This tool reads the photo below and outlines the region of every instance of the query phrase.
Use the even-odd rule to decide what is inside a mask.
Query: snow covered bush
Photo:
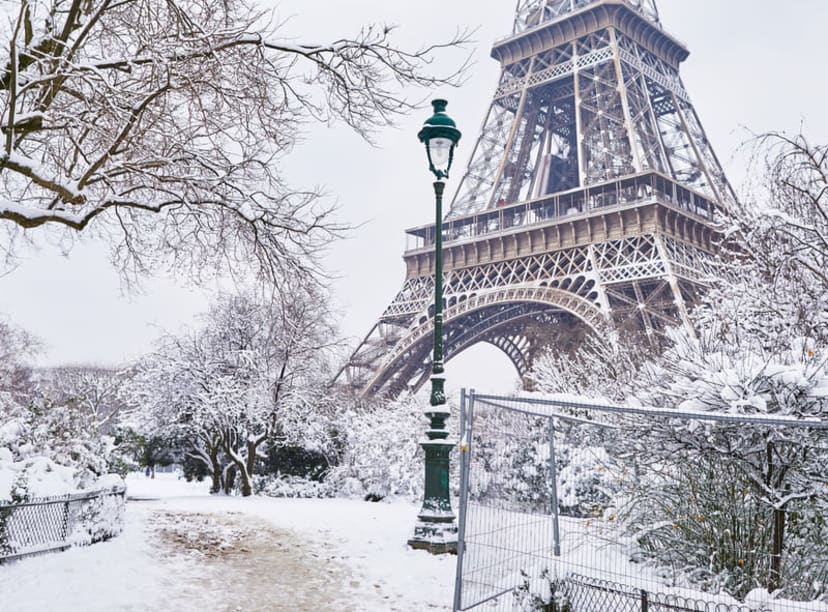
[[[471,445],[476,477],[470,484],[469,494],[472,499],[480,500],[493,499],[511,504],[515,509],[526,511],[544,511],[548,506],[550,497],[550,454],[548,420],[490,408],[480,408],[475,416],[475,427]]]
[[[326,479],[329,485],[341,495],[380,498],[388,496],[401,496],[418,499],[422,496],[424,460],[419,443],[424,436],[428,421],[424,415],[428,400],[423,401],[414,395],[402,395],[398,399],[385,403],[354,404],[338,416],[336,426],[339,436],[340,455],[336,466],[332,467]]]
[[[106,477],[110,471],[107,459],[112,447],[112,439],[99,434],[79,412],[68,406],[57,406],[44,399],[34,400],[30,406],[19,405],[9,397],[0,395],[0,411],[6,419],[0,429],[0,500],[22,501],[34,498],[66,494],[95,488],[99,479]]]
[[[548,419],[504,410],[479,407],[475,416],[475,428],[472,441],[475,478],[470,483],[470,497],[482,501],[489,499],[508,504],[520,511],[547,512],[551,501],[550,427]],[[589,427],[585,428],[566,424],[556,419],[555,450],[558,501],[561,514],[576,517],[592,516],[602,513],[610,504],[615,491],[619,488],[619,475],[623,470],[604,448],[600,434]]]
[[[649,418],[637,422],[627,438],[628,448],[651,473],[626,508],[630,526],[642,543],[658,560],[686,574],[692,582],[740,596],[759,586],[804,598],[812,593],[813,576],[798,575],[796,568],[803,565],[798,552],[804,548],[819,559],[828,559],[828,545],[807,538],[825,535],[815,520],[827,510],[825,463],[828,459],[826,431],[756,424]],[[684,331],[674,333],[674,346],[665,353],[662,363],[652,368],[652,380],[660,382],[638,392],[643,403],[685,411],[725,413],[735,415],[825,420],[828,415],[828,371],[806,340],[797,341],[787,350],[765,350],[755,339],[719,325],[709,325],[694,337]],[[808,574],[817,573],[821,582],[828,578],[828,563],[812,563]],[[790,546],[790,537],[800,538],[799,551]]]
[[[264,495],[272,497],[299,498],[318,498],[331,497],[335,493],[329,483],[323,480],[314,480],[301,476],[272,474],[254,477],[254,492],[258,495]]]
[[[631,342],[614,330],[607,329],[598,334],[587,334],[575,353],[550,351],[542,353],[535,359],[528,377],[536,391],[546,394],[565,394],[571,396],[589,397],[596,400],[623,401],[632,391],[636,377],[643,366],[657,356],[657,351],[649,345],[642,346]]]
[[[0,503],[15,503],[101,491],[119,492],[115,495],[98,496],[68,502],[68,528],[65,543],[71,545],[91,543],[115,536],[122,530],[124,516],[123,481],[117,474],[109,474],[107,460],[112,441],[99,435],[73,407],[55,406],[43,399],[30,406],[22,406],[0,391],[0,412],[6,420],[0,427]],[[0,552],[26,552],[26,546],[9,541],[5,526],[7,521],[15,520],[13,507],[6,510],[0,529]],[[23,530],[33,529],[28,546],[40,544],[37,525],[26,523]],[[13,532],[21,534],[19,525]]]
[[[81,396],[56,387],[44,391],[36,385],[25,358],[33,352],[36,342],[27,334],[0,319],[0,504],[11,504],[51,497],[66,496],[102,490],[123,492],[124,482],[117,474],[109,474],[111,467],[109,460],[114,440],[101,434],[95,414],[77,401]],[[121,531],[123,519],[123,494],[72,501],[69,505],[67,544],[89,543],[114,536]],[[13,506],[5,509],[0,520],[0,552],[26,552],[10,541],[5,526],[16,517]],[[41,544],[37,529],[28,534],[33,525],[27,523],[13,533],[26,533],[30,544]]]
[[[102,494],[83,499],[69,505],[73,512],[70,523],[74,527],[68,538],[68,542],[73,545],[85,545],[106,540],[119,534],[123,530],[125,507],[124,482],[119,476],[112,474],[101,478],[95,483],[95,490]]]
[[[557,456],[558,473],[557,481],[560,514],[577,517],[599,516],[613,503],[613,499],[621,487],[623,468],[612,458],[604,447],[588,446],[583,447],[571,443],[561,444]]]
[[[98,414],[83,403],[89,394],[76,393],[76,388],[71,389],[48,385],[42,388],[33,376],[27,359],[36,352],[37,342],[32,336],[0,318],[0,500],[21,500],[69,493],[93,488],[97,480],[110,472],[109,459],[113,444],[112,438],[101,435]]]
[[[422,394],[404,394],[394,400],[380,400],[372,402],[357,402],[342,396],[330,395],[329,402],[339,407],[337,411],[331,411],[329,419],[317,418],[316,427],[325,427],[324,435],[317,436],[318,443],[315,449],[305,449],[300,455],[302,465],[291,475],[289,470],[259,478],[256,490],[275,496],[324,497],[333,496],[356,497],[375,501],[388,497],[400,497],[417,500],[422,499],[424,459],[420,443],[429,424],[425,414],[429,406],[427,397]],[[457,452],[450,454],[451,472],[457,474]],[[457,415],[457,407],[449,401],[448,408]],[[449,427],[456,426],[456,419],[449,419]],[[290,464],[282,462],[282,466],[289,468]],[[324,456],[326,465],[320,462]]]
[[[556,579],[548,570],[543,569],[537,577],[530,577],[525,571],[521,571],[521,583],[512,593],[514,600],[513,610],[521,612],[572,612],[572,608],[567,598],[564,594],[562,582]]]

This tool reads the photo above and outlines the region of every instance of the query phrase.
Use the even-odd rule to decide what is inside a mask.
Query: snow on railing
[[[516,402],[534,406],[530,411],[539,416],[559,417],[565,420],[572,418],[564,414],[560,414],[556,409],[585,410],[592,410],[609,413],[670,418],[689,420],[752,424],[819,429],[828,429],[828,420],[781,414],[733,413],[706,411],[617,405],[589,402],[578,396],[558,394],[547,397],[501,396],[480,394],[475,396],[477,401],[495,407],[505,407],[504,402]]]
[[[51,551],[63,550],[75,545],[85,545],[109,539],[119,534],[122,529],[125,504],[125,487],[46,498],[38,498],[17,503],[0,503],[0,562]]]

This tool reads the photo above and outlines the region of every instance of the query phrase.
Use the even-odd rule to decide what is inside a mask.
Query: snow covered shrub
[[[109,473],[108,457],[112,447],[112,439],[99,434],[81,414],[69,406],[59,406],[39,397],[26,407],[6,396],[0,397],[0,411],[7,420],[0,428],[0,499],[19,501],[95,489],[99,480]]]
[[[521,570],[521,583],[512,593],[514,600],[513,610],[521,612],[572,612],[572,608],[567,598],[563,592],[562,583],[545,568],[537,577],[530,577],[525,571]]]
[[[494,499],[510,503],[516,510],[545,512],[548,508],[550,490],[550,450],[548,434],[548,420],[539,418],[525,418],[521,415],[490,409],[478,411],[472,443],[472,457],[475,464],[476,476],[469,490],[471,498],[478,500]]]
[[[331,497],[333,493],[329,484],[324,481],[310,479],[305,477],[292,475],[271,474],[263,476],[256,476],[253,481],[255,494],[273,497],[298,498],[318,498]]]
[[[828,542],[813,518],[826,510],[824,465],[828,458],[826,431],[807,428],[753,424],[747,421],[753,415],[824,420],[828,414],[828,373],[825,360],[815,356],[826,349],[804,339],[793,339],[787,349],[767,347],[755,333],[744,335],[744,327],[713,322],[694,336],[681,330],[673,333],[673,345],[652,373],[652,384],[638,393],[645,403],[681,411],[716,412],[746,416],[745,422],[730,423],[680,419],[649,419],[639,422],[627,437],[630,452],[638,457],[648,476],[627,509],[630,528],[639,536],[639,542],[659,563],[678,570],[691,582],[715,591],[722,589],[740,598],[756,587],[805,596],[812,591],[813,575],[828,575]],[[791,537],[798,537],[798,547],[813,555],[810,567],[792,546]]]
[[[508,502],[517,510],[528,512],[547,512],[551,501],[550,427],[548,418],[489,408],[480,408],[475,416],[475,427],[472,444],[475,475],[470,484],[470,497],[477,500],[496,499],[501,502]],[[591,445],[602,441],[595,433],[583,433],[578,427],[564,426],[558,421],[556,426],[555,447],[559,507],[562,514],[579,517],[600,514],[610,503],[614,491],[618,489],[618,474],[622,471],[604,447]]]
[[[630,394],[637,376],[643,366],[656,356],[656,351],[650,345],[640,346],[610,328],[597,333],[587,334],[575,353],[548,351],[541,354],[535,360],[528,376],[535,390],[546,395],[561,395],[593,398],[600,401],[623,401]]]
[[[258,474],[253,479],[253,493],[275,497],[321,498],[333,496],[333,490],[326,480],[331,461],[328,455],[334,455],[334,440],[329,440],[320,445],[325,451],[303,448],[299,446],[274,444],[268,447],[265,455],[257,465]]]
[[[825,561],[827,552],[828,530],[828,496],[823,496],[817,504],[806,504],[792,503],[787,515],[786,547],[782,554],[781,564],[787,575],[796,576],[798,580],[785,582],[775,594],[784,598],[800,601],[820,600],[828,603],[828,565]]]
[[[655,560],[657,565],[669,570],[670,579],[675,583],[695,586],[714,593],[724,591],[741,598],[759,584],[766,584],[770,570],[769,557],[761,552],[769,549],[772,530],[772,513],[752,502],[750,486],[738,472],[726,463],[706,461],[700,464],[698,460],[691,465],[678,465],[654,478],[650,486],[641,483],[628,504],[622,505],[619,511],[647,557]]]
[[[583,517],[601,515],[612,503],[613,498],[620,489],[624,471],[608,453],[604,447],[585,446],[583,447],[564,442],[557,451],[556,455],[558,468],[557,481],[559,506],[561,514],[576,517]]]
[[[548,420],[489,407],[479,407],[476,412],[471,448],[472,470],[474,475],[469,484],[469,498],[481,501],[492,499],[509,503],[517,510],[544,512],[549,502],[550,450]]]
[[[124,524],[125,502],[125,495],[119,493],[123,491],[123,480],[118,476],[113,474],[99,479],[96,485],[96,489],[104,494],[81,500],[69,506],[73,508],[74,516],[70,518],[74,528],[68,539],[72,545],[84,545],[109,539],[121,533]]]
[[[108,473],[107,457],[111,446],[109,439],[100,436],[72,407],[53,405],[43,399],[24,407],[0,393],[0,414],[9,419],[0,426],[0,502],[19,502],[105,490],[123,492],[124,484],[120,476]],[[69,501],[69,526],[72,532],[67,535],[67,544],[87,544],[115,536],[122,530],[124,511],[123,494]],[[5,541],[4,525],[0,525],[0,549],[21,550]]]
[[[424,460],[418,443],[423,437],[428,421],[424,414],[427,404],[413,395],[403,395],[387,404],[354,405],[340,415],[337,425],[341,438],[340,442],[342,449],[338,464],[330,470],[326,481],[341,495],[364,497],[368,495],[380,498],[388,496],[403,496],[418,499],[422,496]]]
[[[271,445],[260,462],[261,474],[273,474],[280,477],[298,478],[313,481],[322,481],[330,465],[329,457],[323,452],[298,446],[282,445]]]

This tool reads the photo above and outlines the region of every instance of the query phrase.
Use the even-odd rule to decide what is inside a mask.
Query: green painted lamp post
[[[442,318],[442,200],[445,184],[453,160],[454,150],[461,136],[456,124],[445,112],[447,104],[445,100],[437,99],[432,102],[434,113],[426,122],[418,134],[419,140],[425,144],[430,170],[437,179],[433,184],[436,204],[435,243],[435,260],[434,345],[432,367],[430,409],[426,414],[430,421],[427,439],[420,443],[425,452],[425,487],[423,505],[419,513],[413,536],[408,542],[409,546],[439,554],[457,551],[457,527],[454,514],[451,508],[449,485],[449,454],[455,443],[449,441],[445,423],[450,414],[445,405]]]

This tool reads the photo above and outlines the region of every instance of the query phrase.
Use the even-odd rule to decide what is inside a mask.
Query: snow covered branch
[[[160,0],[49,0],[37,3],[23,0],[0,25],[5,70],[0,75],[0,222],[12,227],[74,233],[95,226],[100,235],[112,240],[114,257],[126,276],[137,276],[160,264],[184,266],[196,277],[200,270],[256,262],[258,273],[273,280],[286,269],[312,271],[317,251],[346,228],[334,221],[331,208],[318,203],[319,193],[290,189],[279,172],[279,159],[292,150],[306,121],[343,122],[365,138],[416,106],[405,97],[405,89],[458,84],[465,66],[461,65],[441,76],[431,73],[431,60],[442,50],[463,45],[469,36],[461,32],[446,42],[408,51],[393,44],[393,29],[369,24],[354,36],[325,44],[294,44],[281,24],[273,24],[243,0],[185,0],[173,3]]]

